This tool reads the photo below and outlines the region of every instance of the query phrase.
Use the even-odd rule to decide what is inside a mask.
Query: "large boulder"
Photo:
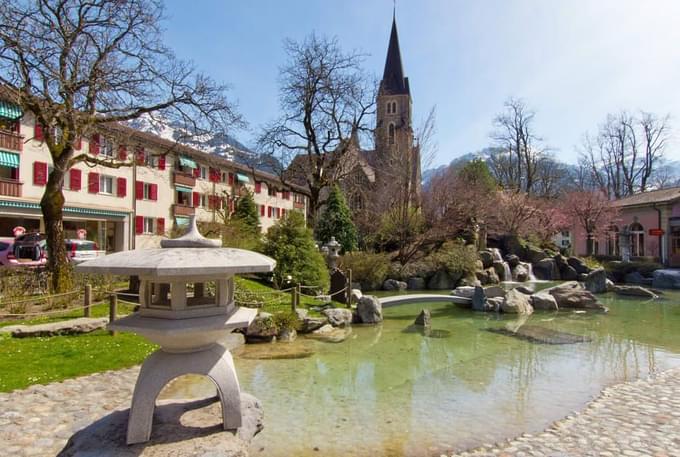
[[[423,277],[410,277],[407,281],[407,289],[412,290],[422,290],[426,289],[426,283]]]
[[[129,409],[115,411],[108,414],[76,432],[70,439],[58,455],[64,457],[88,456],[109,457],[135,456],[150,457],[173,456],[201,456],[240,457],[247,456],[252,438],[263,429],[264,414],[258,399],[242,391],[240,395],[242,424],[237,432],[222,430],[221,425],[216,427],[216,418],[221,418],[221,406],[217,398],[187,401],[159,400],[153,415],[153,428],[150,441],[142,444],[127,445],[125,437],[127,432]]]
[[[607,277],[604,268],[598,268],[588,273],[588,274],[584,282],[586,290],[587,290],[595,294],[603,293],[607,292]]]
[[[467,298],[472,298],[473,295],[475,291],[475,286],[459,286],[454,289],[451,293],[451,295]]]
[[[272,341],[274,337],[278,334],[278,329],[271,313],[264,312],[260,312],[253,320],[247,328],[245,333],[246,341],[250,343],[257,342],[267,342]]]
[[[351,324],[353,319],[352,311],[350,309],[342,308],[327,308],[322,311],[322,314],[327,318],[329,323],[334,327],[343,327],[347,326]]]
[[[622,285],[614,287],[614,292],[619,295],[628,296],[633,296],[652,299],[658,298],[657,294],[650,290],[639,286]]]
[[[382,311],[382,307],[380,301],[375,296],[367,295],[361,298],[358,302],[356,311],[360,322],[366,324],[375,324],[383,321]]]
[[[652,286],[656,288],[680,289],[680,270],[661,269],[654,271],[653,275],[653,279]]]
[[[400,281],[393,279],[388,279],[384,281],[383,285],[383,289],[387,291],[402,291],[407,289],[407,283],[402,281]]]
[[[431,325],[431,313],[429,309],[423,309],[417,317],[414,322],[414,325],[426,327],[430,327]]]
[[[512,276],[508,274],[509,272],[509,267],[506,274],[506,269],[507,263],[502,261],[494,261],[493,264],[493,268],[500,281],[510,281],[513,279],[510,277],[505,277],[508,276]]]
[[[506,260],[510,267],[513,268],[519,265],[520,261],[519,257],[517,255],[511,254],[506,256]]]
[[[525,257],[530,263],[535,264],[544,259],[550,257],[543,250],[539,248],[534,246],[528,245],[525,249]]]
[[[456,285],[461,276],[459,275],[450,275],[447,271],[443,270],[439,270],[432,276],[428,282],[428,288],[434,290],[447,290],[453,289]]]
[[[459,280],[458,285],[461,286],[467,286],[474,287],[482,284],[481,283],[476,277],[477,276],[467,276],[469,277],[464,277]]]
[[[504,298],[507,292],[504,288],[498,285],[494,285],[492,286],[486,287],[484,288],[485,296],[488,298],[493,298],[500,297]]]
[[[521,285],[514,288],[516,290],[527,295],[531,295],[535,292],[534,291],[533,287],[522,285]]]
[[[639,271],[635,271],[625,274],[624,278],[624,282],[627,283],[633,284],[646,285],[651,286],[653,282],[653,278],[644,277]]]
[[[550,258],[545,258],[537,262],[533,263],[533,272],[537,279],[546,280],[556,280],[560,279],[560,275],[558,267],[554,259]]]
[[[505,298],[500,307],[500,310],[505,313],[518,314],[529,314],[533,313],[533,309],[531,305],[529,296],[513,289],[506,294]]]
[[[478,279],[482,285],[494,284],[498,284],[500,281],[498,276],[495,271],[493,267],[480,271],[476,271],[475,273]]]
[[[484,250],[479,252],[479,257],[482,262],[483,268],[484,269],[488,269],[488,268],[492,267],[494,260],[493,254],[492,252],[487,250]]]
[[[566,265],[561,271],[560,269],[560,279],[567,281],[574,281],[578,279],[579,275],[575,269],[571,266],[570,265]]]
[[[307,337],[316,339],[322,341],[332,343],[339,343],[345,341],[352,331],[351,327],[339,328],[333,326],[329,324],[327,324],[309,334]]]
[[[607,308],[600,304],[594,294],[589,291],[584,289],[578,282],[570,281],[545,290],[548,293],[552,295],[555,299],[559,308],[593,309],[594,310],[607,311]]]
[[[525,265],[520,263],[521,264],[516,265],[512,271],[512,273],[513,279],[520,282],[524,282],[528,280],[529,278],[529,272]]]
[[[568,265],[575,269],[577,274],[586,274],[590,272],[590,270],[582,259],[572,256],[567,258]]]
[[[305,316],[301,321],[300,326],[298,330],[299,333],[304,334],[310,333],[329,323],[327,317],[311,317]]]
[[[560,310],[555,298],[551,294],[547,292],[542,291],[531,295],[530,300],[531,304],[534,309],[554,311]]]
[[[352,302],[356,302],[363,297],[363,294],[361,290],[357,289],[351,289],[351,293],[350,291]]]
[[[484,289],[480,286],[476,286],[471,299],[472,307],[473,311],[486,311],[486,297]]]

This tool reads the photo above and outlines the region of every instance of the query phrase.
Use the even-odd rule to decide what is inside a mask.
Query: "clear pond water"
[[[251,456],[433,456],[494,442],[526,432],[536,432],[585,405],[607,385],[643,377],[650,373],[680,365],[680,293],[668,291],[661,300],[648,301],[605,295],[600,299],[610,308],[610,313],[537,312],[524,321],[515,316],[478,313],[449,304],[401,305],[384,309],[385,323],[375,327],[355,326],[348,339],[340,343],[328,343],[302,338],[292,343],[278,343],[274,349],[294,358],[260,359],[270,348],[250,345],[236,352],[235,361],[242,389],[259,397],[265,412],[265,429],[253,442]],[[590,342],[561,345],[541,344],[491,332],[487,329],[530,325],[586,337]],[[184,377],[169,387],[163,397],[185,398],[193,396],[214,395],[214,387],[204,378]],[[407,330],[422,308],[432,310],[434,336]]]

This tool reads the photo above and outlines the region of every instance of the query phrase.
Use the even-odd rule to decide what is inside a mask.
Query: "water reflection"
[[[423,306],[407,305],[387,309],[385,323],[375,327],[357,327],[344,343],[332,344],[302,339],[287,345],[288,350],[312,353],[304,358],[260,360],[251,356],[258,347],[247,347],[235,360],[243,389],[260,398],[265,410],[265,429],[254,441],[252,455],[280,456],[299,455],[392,456],[396,455],[427,456],[470,447],[529,431],[536,431],[585,404],[607,384],[636,378],[678,364],[680,337],[674,330],[680,325],[680,314],[673,304],[679,302],[680,294],[668,294],[664,302],[646,304],[633,300],[606,299],[610,314],[536,313],[527,319],[471,312],[448,305],[427,305],[432,311],[433,328],[447,331],[447,338],[429,338],[418,332],[405,332]],[[539,344],[485,331],[490,327],[518,329],[528,325],[590,338],[590,342],[559,345]],[[178,381],[163,395],[181,397],[201,391],[196,380]],[[205,394],[214,388],[206,384]]]

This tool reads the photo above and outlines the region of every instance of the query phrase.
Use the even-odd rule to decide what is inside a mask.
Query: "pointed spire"
[[[400,51],[397,29],[395,12],[393,10],[393,20],[390,38],[383,76],[381,83],[381,88],[385,93],[392,94],[409,94],[408,83],[404,75]]]

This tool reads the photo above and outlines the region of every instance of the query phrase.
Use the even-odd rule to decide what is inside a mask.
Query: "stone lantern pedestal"
[[[140,279],[140,311],[109,324],[110,330],[136,332],[161,347],[144,361],[135,386],[127,429],[127,444],[134,444],[149,441],[156,398],[166,384],[173,379],[184,374],[198,374],[207,376],[214,382],[222,407],[224,430],[238,429],[241,425],[240,390],[231,353],[217,341],[234,329],[247,327],[257,314],[255,309],[237,308],[234,303],[234,275],[239,273],[270,272],[276,264],[271,258],[249,251],[220,247],[220,241],[204,239],[198,232],[193,218],[188,233],[179,239],[163,239],[160,249],[125,251],[98,258],[78,265],[76,271],[86,273],[137,275]]]

